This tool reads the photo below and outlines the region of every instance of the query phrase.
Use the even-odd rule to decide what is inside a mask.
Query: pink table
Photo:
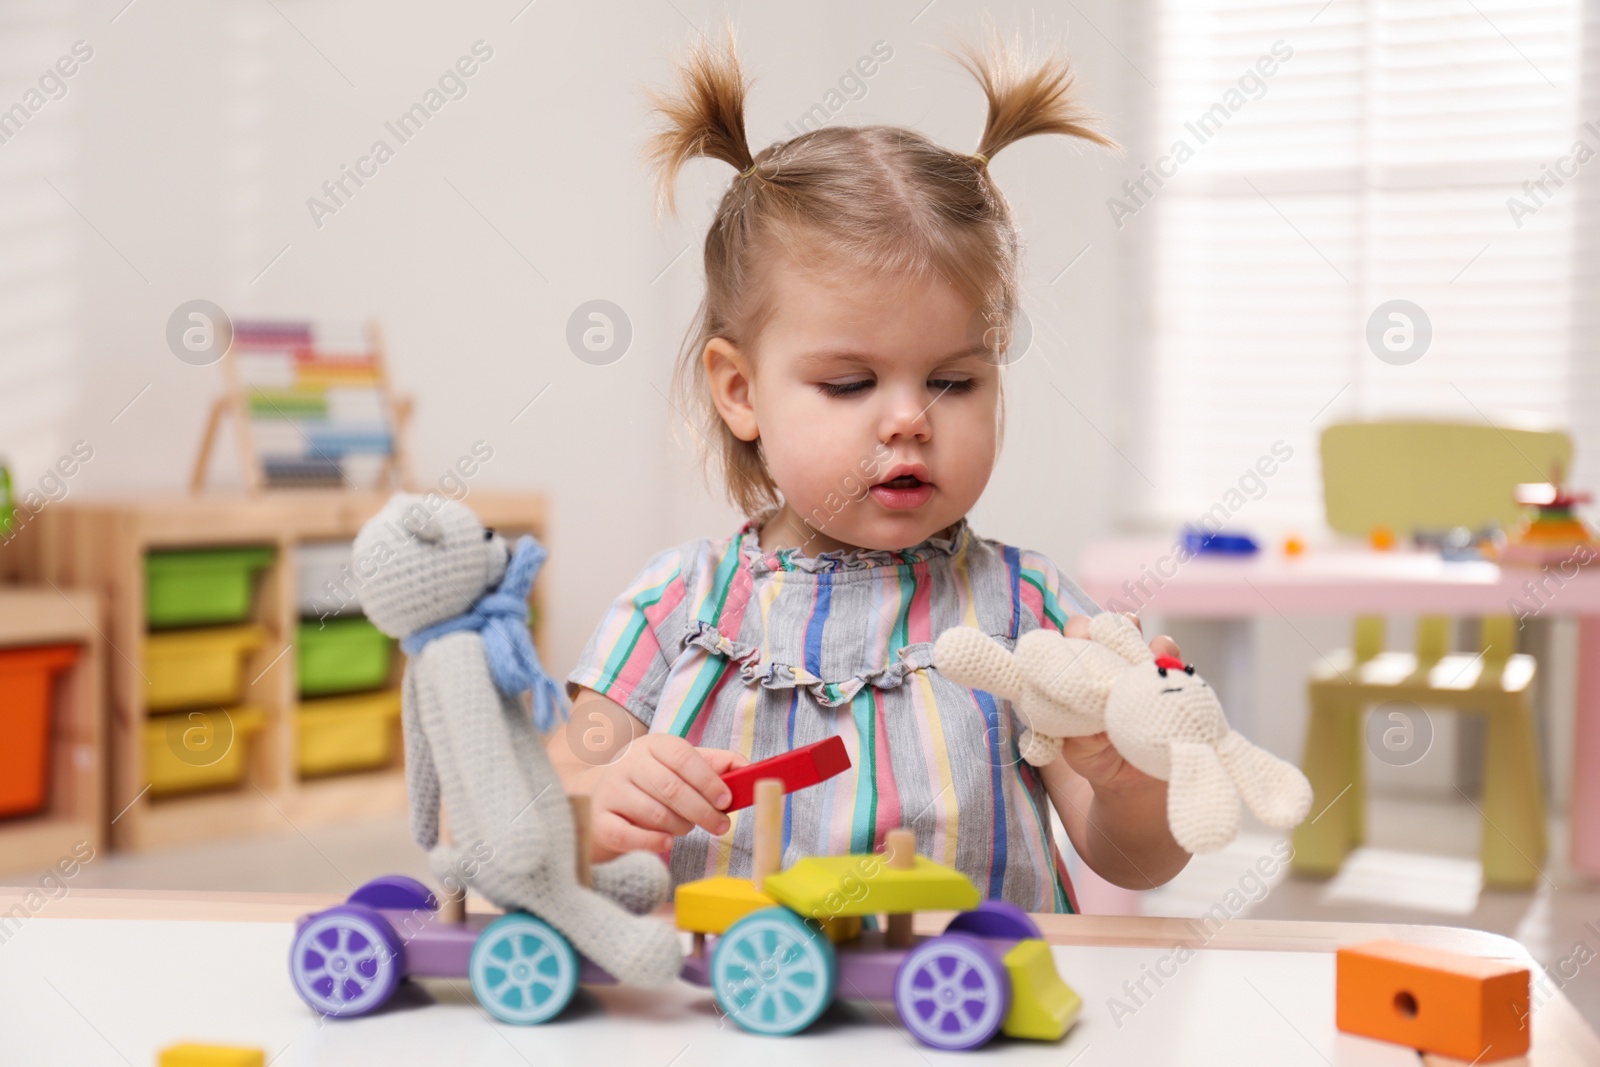
[[[1404,552],[1382,553],[1356,548],[1316,548],[1297,558],[1269,549],[1250,557],[1197,557],[1179,564],[1171,538],[1130,538],[1092,543],[1082,554],[1076,577],[1082,588],[1103,607],[1116,610],[1147,610],[1170,617],[1242,618],[1255,616],[1325,614],[1423,614],[1480,615],[1526,613],[1579,617],[1579,668],[1571,807],[1571,863],[1576,870],[1600,878],[1600,566],[1538,569],[1481,562],[1447,562],[1430,553]]]

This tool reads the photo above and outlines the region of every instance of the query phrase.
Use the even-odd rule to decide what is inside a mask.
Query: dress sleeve
[[[1076,583],[1066,576],[1046,557],[1040,553],[1025,550],[1019,553],[1020,579],[1018,587],[1024,613],[1031,614],[1038,629],[1048,627],[1060,631],[1064,629],[1067,619],[1074,615],[1096,615],[1102,610]]]
[[[691,581],[689,555],[683,548],[673,548],[657,553],[608,609],[565,681],[568,698],[576,698],[579,687],[590,689],[624,707],[648,727],[652,721],[670,666],[682,649],[682,637],[687,631],[691,606],[685,593]]]

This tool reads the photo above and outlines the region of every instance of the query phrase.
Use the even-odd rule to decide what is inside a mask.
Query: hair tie
[[[746,170],[739,172],[739,178],[748,178],[755,174],[756,171],[759,164],[754,161],[751,166]]]
[[[990,157],[980,152],[969,153],[969,158],[977,160],[980,167],[986,168]]]

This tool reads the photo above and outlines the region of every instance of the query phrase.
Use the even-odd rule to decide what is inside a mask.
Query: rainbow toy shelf
[[[402,655],[360,616],[306,617],[308,591],[297,575],[301,546],[348,542],[388,498],[388,491],[306,490],[56,502],[6,546],[9,568],[60,602],[44,581],[100,591],[111,610],[101,628],[118,654],[105,658],[111,729],[104,758],[110,765],[111,842],[117,848],[137,850],[229,836],[273,833],[405,810],[406,794],[398,720]],[[485,522],[511,534],[544,534],[545,510],[540,495],[472,489],[471,504]],[[322,607],[340,602],[329,593]]]

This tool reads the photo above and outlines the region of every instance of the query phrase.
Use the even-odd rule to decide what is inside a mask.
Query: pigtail
[[[744,76],[737,55],[733,30],[730,24],[720,47],[701,37],[679,67],[679,87],[675,96],[652,91],[648,94],[656,113],[664,117],[665,124],[649,141],[646,154],[656,172],[657,206],[675,212],[675,183],[683,164],[695,157],[707,157],[725,161],[743,173],[754,165],[746,137],[744,111],[749,82]]]
[[[1018,40],[1009,44],[992,31],[983,45],[966,44],[954,57],[980,82],[988,102],[986,124],[975,155],[986,162],[1002,149],[1023,138],[1043,134],[1060,134],[1090,141],[1107,149],[1120,150],[1116,142],[1098,129],[1099,117],[1078,101],[1073,90],[1075,77],[1066,54],[1052,50],[1041,55],[1028,53]]]

